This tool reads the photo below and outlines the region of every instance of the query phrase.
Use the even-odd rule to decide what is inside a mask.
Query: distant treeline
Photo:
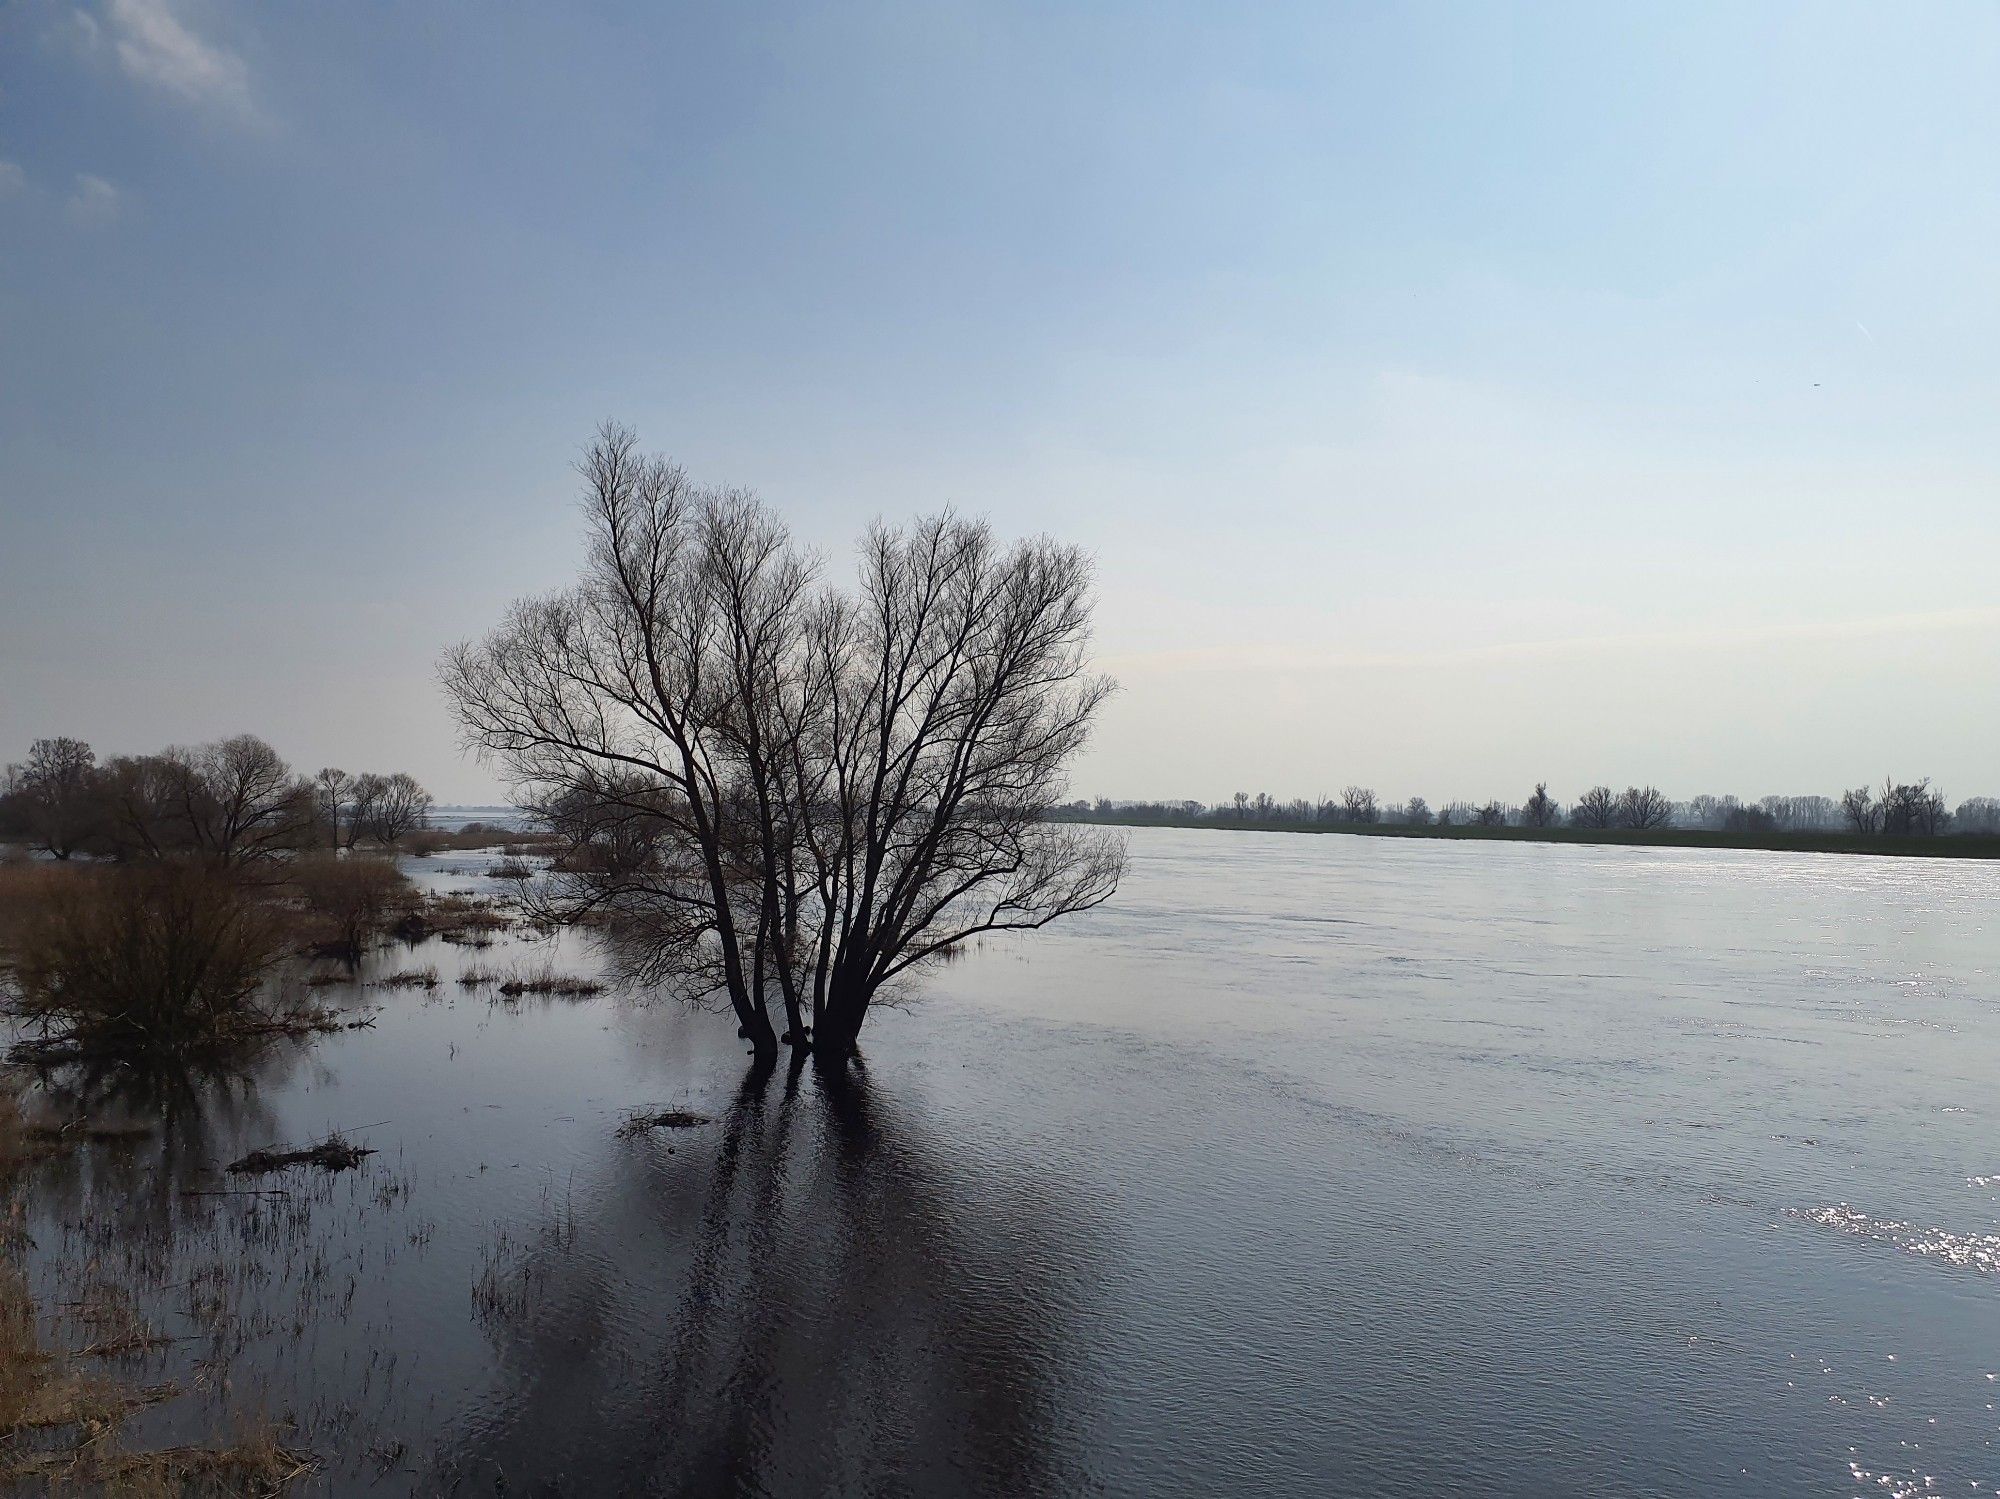
[[[1425,828],[1509,828],[1644,832],[1674,829],[1754,837],[1812,834],[1877,835],[1905,837],[2000,834],[2000,798],[1972,797],[1952,808],[1928,778],[1900,783],[1891,777],[1878,788],[1859,786],[1834,797],[1822,795],[1769,795],[1751,803],[1732,795],[1699,795],[1685,801],[1673,801],[1653,786],[1593,786],[1566,805],[1540,783],[1522,803],[1450,801],[1434,809],[1423,796],[1385,804],[1370,787],[1349,786],[1338,795],[1278,801],[1266,793],[1237,792],[1227,802],[1079,800],[1056,810],[1057,816],[1143,822]]]
[[[0,842],[19,842],[62,861],[81,854],[130,860],[189,855],[225,865],[241,865],[315,848],[353,848],[365,842],[389,847],[424,828],[434,798],[406,773],[352,775],[330,766],[309,777],[296,774],[267,742],[246,733],[215,742],[99,761],[90,745],[73,737],[35,740],[26,759],[0,771]]]

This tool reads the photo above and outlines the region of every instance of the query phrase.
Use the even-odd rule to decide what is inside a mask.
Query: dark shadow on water
[[[1091,1232],[1031,1171],[991,1172],[951,1142],[927,1141],[915,1112],[856,1073],[833,1079],[797,1071],[752,1073],[714,1125],[622,1142],[597,1201],[554,1208],[485,1320],[499,1357],[495,1392],[422,1485],[437,1492],[685,1495],[851,1493],[970,1494],[1078,1493],[1093,1487],[1055,1441],[1064,1380],[1075,1379],[1077,1304],[1091,1282]]]

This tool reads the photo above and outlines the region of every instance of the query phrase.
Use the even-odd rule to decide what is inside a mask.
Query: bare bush
[[[412,888],[409,881],[389,859],[363,856],[338,857],[321,854],[300,857],[292,866],[288,875],[311,923],[311,938],[318,951],[356,963],[370,942],[408,902]]]
[[[261,983],[288,950],[288,934],[279,915],[227,870],[178,861],[92,871],[47,886],[10,934],[9,996],[14,1014],[80,1052],[92,1054],[176,1054],[222,1045],[270,1028],[274,1017],[253,1002]]]

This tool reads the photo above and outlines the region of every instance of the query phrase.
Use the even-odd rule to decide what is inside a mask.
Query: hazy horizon
[[[583,552],[571,464],[600,419],[624,420],[702,479],[759,490],[843,578],[862,527],[953,503],[1013,535],[1048,531],[1097,555],[1099,664],[1123,683],[1074,779],[1078,797],[1315,796],[1357,782],[1394,798],[1519,800],[1541,779],[1565,802],[1596,781],[1755,797],[1933,776],[1951,800],[2000,792],[2000,588],[1996,130],[2000,11],[1827,6],[1209,11],[1196,7],[786,7],[759,13],[604,5],[449,20],[416,9],[262,10],[228,0],[17,3],[0,28],[0,762],[43,734],[76,734],[110,754],[254,731],[302,768],[409,769],[451,804],[504,802],[498,782],[458,753],[432,668],[444,647],[494,625],[510,598],[567,585]]]

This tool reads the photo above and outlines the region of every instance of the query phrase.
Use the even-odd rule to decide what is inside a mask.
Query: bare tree
[[[1538,782],[1532,795],[1523,806],[1522,811],[1524,825],[1536,828],[1545,828],[1559,824],[1561,817],[1560,805],[1547,793],[1546,783]]]
[[[1341,800],[1341,814],[1343,820],[1351,823],[1372,824],[1378,820],[1378,811],[1376,795],[1372,789],[1351,785],[1343,790]]]
[[[188,847],[224,863],[245,863],[273,857],[309,841],[313,812],[310,785],[293,777],[287,764],[268,743],[253,735],[243,734],[191,749],[170,749],[160,756],[173,810]]]
[[[1507,808],[1496,800],[1491,801],[1478,807],[1472,812],[1472,821],[1474,825],[1484,827],[1500,827],[1506,825],[1508,818]]]
[[[100,802],[110,848],[119,859],[155,859],[186,848],[190,840],[180,816],[184,787],[184,765],[163,755],[118,756],[107,762],[99,777]]]
[[[1944,797],[1931,787],[1931,780],[1927,777],[1915,784],[1897,784],[1886,777],[1877,806],[1881,832],[1905,835],[1934,835],[1942,831],[1950,817]]]
[[[398,772],[390,775],[363,777],[371,782],[364,816],[357,805],[355,819],[367,836],[385,847],[426,826],[435,799],[408,773]]]
[[[1428,826],[1432,820],[1432,814],[1426,800],[1420,796],[1413,796],[1406,803],[1404,817],[1409,824],[1417,826]]]
[[[827,589],[775,516],[746,494],[699,489],[666,460],[641,454],[630,431],[604,427],[582,464],[592,547],[582,583],[568,593],[519,603],[486,641],[450,652],[442,676],[467,741],[495,763],[571,845],[538,898],[559,915],[603,911],[635,940],[643,971],[694,993],[724,995],[757,1056],[776,1053],[770,991],[783,1002],[786,1039],[831,1063],[849,1056],[871,1003],[886,984],[982,931],[1034,928],[1102,902],[1115,888],[1124,855],[1117,835],[1047,820],[1111,683],[1087,672],[1091,576],[1079,551],[1044,540],[1002,549],[987,526],[944,514],[866,536],[857,591]]]
[[[1579,798],[1571,814],[1573,825],[1581,828],[1608,829],[1615,825],[1618,811],[1618,798],[1609,786],[1599,785],[1591,788]]]
[[[1841,812],[1850,829],[1857,834],[1872,834],[1880,828],[1881,809],[1875,804],[1870,789],[1864,785],[1844,792],[1840,799]]]
[[[1666,826],[1673,816],[1672,803],[1654,787],[1629,787],[1619,798],[1617,808],[1617,824],[1626,828],[1642,831],[1654,830]]]
[[[346,771],[333,767],[324,767],[314,776],[314,785],[319,804],[319,810],[325,821],[329,837],[329,846],[341,848],[342,812],[347,809],[353,779]]]
[[[94,797],[96,765],[94,752],[86,742],[66,736],[34,740],[26,763],[10,768],[9,780],[22,809],[22,818],[31,845],[65,861],[84,848],[96,829],[98,809]]]

